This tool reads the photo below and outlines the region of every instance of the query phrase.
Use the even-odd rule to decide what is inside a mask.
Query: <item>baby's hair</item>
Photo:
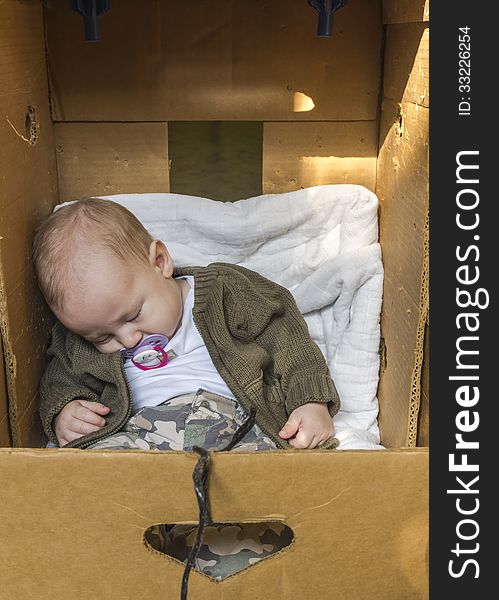
[[[117,257],[126,262],[134,260],[148,265],[149,248],[153,238],[141,223],[129,210],[113,201],[96,198],[85,198],[59,208],[37,227],[33,247],[34,267],[40,289],[49,305],[62,309],[65,301],[65,292],[70,284],[71,265],[78,264],[78,258],[72,250],[84,247],[88,251],[96,253],[103,250],[108,250]]]

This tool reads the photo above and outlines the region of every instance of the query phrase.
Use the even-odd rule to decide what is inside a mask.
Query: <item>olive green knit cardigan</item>
[[[326,402],[332,417],[339,410],[339,399],[323,355],[310,336],[305,322],[288,290],[252,271],[239,266],[222,263],[214,263],[206,267],[178,268],[173,276],[193,275],[195,279],[193,318],[216,368],[247,413],[253,406],[256,410],[256,423],[281,447],[291,447],[277,435],[294,409],[308,402]],[[120,353],[102,354],[90,343],[56,323],[48,352],[48,363],[40,385],[40,413],[44,430],[51,441],[57,442],[54,429],[54,418],[68,402],[79,398],[103,403],[112,409],[106,418],[107,423],[102,429],[74,440],[67,446],[83,448],[120,430],[132,413],[132,400]],[[334,447],[338,443],[332,437],[323,447]]]

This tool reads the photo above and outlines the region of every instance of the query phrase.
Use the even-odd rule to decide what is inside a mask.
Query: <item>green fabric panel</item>
[[[216,122],[168,122],[168,136],[170,168],[170,192],[206,197],[223,201],[233,201],[262,194],[263,123],[234,121]]]

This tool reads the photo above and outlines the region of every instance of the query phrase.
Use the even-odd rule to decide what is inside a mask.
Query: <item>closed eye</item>
[[[93,343],[96,344],[101,345],[106,343],[110,341],[111,340],[111,336],[109,335],[104,338],[93,340]]]
[[[136,320],[140,315],[142,310],[142,306],[135,315],[131,318],[126,321],[128,322],[132,322]]]

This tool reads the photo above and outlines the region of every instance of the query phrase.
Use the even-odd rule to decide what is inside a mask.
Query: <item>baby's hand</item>
[[[55,431],[59,444],[61,447],[84,435],[97,431],[103,427],[106,423],[105,419],[100,415],[105,415],[109,413],[110,409],[103,404],[91,401],[77,399],[70,402],[64,407],[56,418],[55,425]]]
[[[280,437],[287,440],[293,447],[302,449],[313,448],[323,443],[333,435],[334,430],[331,417],[326,404],[322,403],[310,402],[295,409],[290,415],[286,423],[279,433]]]

